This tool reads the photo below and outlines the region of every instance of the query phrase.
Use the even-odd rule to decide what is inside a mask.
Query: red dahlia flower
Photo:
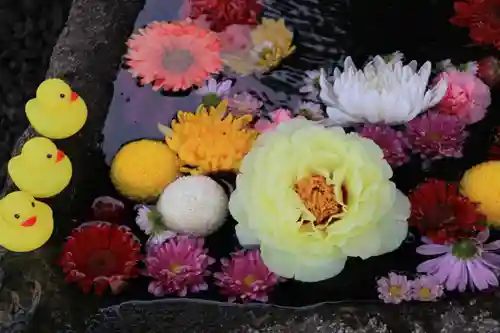
[[[139,270],[136,265],[141,260],[139,240],[131,233],[130,229],[124,226],[119,226],[103,222],[92,222],[81,225],[72,232],[64,246],[59,263],[66,275],[66,282],[76,282],[86,294],[94,287],[95,294],[101,295],[109,285],[113,293],[119,293],[125,285],[127,280],[139,276]]]
[[[456,16],[450,19],[451,23],[461,27],[469,27],[469,35],[471,39],[480,44],[490,44],[500,49],[500,0],[468,0],[455,2],[454,5]]]
[[[184,9],[187,15],[188,16],[194,19],[204,16],[207,21],[210,22],[210,28],[214,31],[219,33],[231,25],[257,25],[257,17],[262,10],[261,0],[185,0]]]
[[[464,238],[473,237],[479,231],[484,230],[484,226],[485,217],[477,211],[476,205],[459,193],[458,186],[454,184],[449,184],[440,180],[430,180],[418,186],[416,190],[409,194],[409,198],[411,202],[411,216],[409,221],[411,226],[415,227],[424,235],[430,238],[434,243],[439,244],[452,243]]]

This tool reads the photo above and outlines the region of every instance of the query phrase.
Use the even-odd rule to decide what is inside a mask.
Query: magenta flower
[[[484,244],[489,237],[489,229],[479,232],[476,238],[463,240],[448,245],[432,244],[430,239],[423,237],[422,240],[425,244],[417,247],[417,253],[424,255],[440,255],[440,256],[426,261],[422,263],[417,267],[417,271],[423,273],[434,276],[439,283],[444,285],[446,289],[451,291],[457,289],[462,292],[465,290],[468,283],[471,289],[485,290],[491,286],[496,287],[500,284],[497,277],[500,272],[500,255],[494,252],[500,249],[500,241],[495,241],[488,244]]]
[[[378,280],[377,281],[379,297],[381,299],[386,303],[400,304],[403,301],[411,300],[411,284],[407,277],[403,275],[399,275],[395,273],[391,272],[387,277],[383,277]]]
[[[201,238],[191,238],[187,236],[177,236],[160,245],[150,247],[144,261],[146,265],[146,270],[144,274],[156,280],[149,283],[149,292],[159,297],[168,294],[177,294],[184,297],[188,292],[199,292],[208,288],[204,278],[211,273],[206,269],[216,261],[207,255],[207,251],[204,247],[204,240]]]
[[[261,133],[271,130],[277,127],[280,123],[285,122],[294,118],[291,111],[287,109],[278,109],[271,112],[270,115],[271,121],[264,118],[261,118],[255,123],[254,128]],[[299,118],[303,118],[303,116],[298,116]]]
[[[366,125],[360,130],[359,134],[364,137],[372,140],[384,151],[384,157],[393,168],[401,166],[409,161],[409,155],[407,151],[408,145],[406,140],[401,132],[394,129],[387,125]]]
[[[435,301],[444,295],[444,290],[443,285],[439,283],[435,277],[427,275],[423,275],[413,280],[411,284],[411,297],[413,300],[429,302],[427,301]]]
[[[465,130],[465,126],[457,117],[434,112],[428,112],[410,121],[407,126],[406,135],[409,143],[413,152],[418,153],[423,159],[432,160],[448,157],[453,157],[458,158],[462,156],[462,152],[463,144],[468,134]]]
[[[259,250],[246,251],[242,250],[232,254],[230,259],[221,259],[222,268],[222,272],[214,273],[215,284],[221,288],[221,292],[228,296],[228,301],[233,302],[239,299],[244,302],[253,300],[255,301],[268,302],[268,294],[280,280],[278,276],[270,271],[263,262]]]
[[[245,114],[255,115],[260,113],[260,110],[263,104],[260,100],[250,94],[251,93],[244,92],[242,93],[236,94],[228,99],[228,109],[233,115],[238,116],[247,115]]]

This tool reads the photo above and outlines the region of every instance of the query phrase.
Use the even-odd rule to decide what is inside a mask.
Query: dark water
[[[283,62],[279,68],[258,78],[254,76],[244,78],[230,77],[237,82],[231,92],[251,91],[262,97],[268,110],[281,106],[294,108],[301,99],[297,92],[302,83],[303,71],[336,66],[349,54],[360,66],[369,56],[402,51],[408,60],[416,60],[421,64],[428,59],[434,63],[450,57],[456,64],[494,54],[492,50],[471,46],[465,30],[454,27],[447,20],[453,15],[453,0],[416,0],[412,1],[390,0],[371,1],[289,0],[266,0],[263,16],[273,18],[284,17],[288,26],[294,30],[297,51]],[[158,121],[168,125],[178,110],[194,111],[201,102],[201,98],[193,92],[183,96],[166,96],[152,90],[150,86],[140,87],[126,70],[121,70],[115,84],[115,93],[104,130],[103,150],[108,164],[123,143],[142,138],[163,138],[156,128]],[[415,254],[415,239],[411,236],[398,251],[368,260],[349,259],[345,270],[338,276],[326,281],[309,284],[291,281],[279,285],[271,298],[271,302],[279,305],[300,306],[328,301],[361,300],[376,300],[375,281],[376,277],[387,275],[390,270],[412,273],[422,259]],[[436,163],[425,173],[421,172],[419,160],[395,170],[395,182],[402,191],[406,192],[428,177],[437,177],[447,180],[459,180],[463,172],[471,166],[484,160],[491,128],[500,123],[498,114],[494,111],[498,106],[498,94],[494,94],[491,110],[485,120],[471,127],[471,134],[465,149],[465,157],[460,160],[444,160]],[[137,20],[136,27],[141,27],[153,20],[171,20],[176,18],[182,1],[148,0],[145,8]],[[226,256],[238,245],[233,233],[234,221],[229,221],[221,230],[207,240],[212,256]],[[113,303],[134,299],[155,299],[146,291],[149,280],[142,278],[133,282],[130,289],[118,298],[108,298],[103,301]],[[207,292],[189,296],[224,301],[215,288]],[[130,215],[127,224],[133,227],[137,235],[143,235],[133,223],[132,203],[127,203]],[[103,180],[103,194],[115,195],[108,180]]]

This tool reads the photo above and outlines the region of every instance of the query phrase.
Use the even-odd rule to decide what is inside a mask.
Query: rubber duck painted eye
[[[52,157],[52,154],[48,154],[45,156],[49,159],[53,158]]]
[[[65,98],[65,94],[61,93],[59,96],[61,97],[59,98],[63,98],[61,99]]]
[[[35,207],[35,202],[32,202],[31,205],[33,207]]]
[[[19,214],[15,214],[14,216],[17,220],[18,218],[19,220],[20,216]]]

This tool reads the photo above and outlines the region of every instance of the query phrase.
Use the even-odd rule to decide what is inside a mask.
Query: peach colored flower
[[[294,118],[291,111],[287,109],[278,109],[271,112],[270,116],[271,120],[263,118],[259,119],[254,126],[255,129],[261,133],[271,130],[277,127],[281,123],[289,120]],[[301,115],[299,118],[303,118]]]
[[[437,104],[436,109],[440,112],[459,117],[462,122],[466,124],[471,124],[482,120],[486,114],[487,108],[491,103],[491,97],[489,87],[478,78],[471,73],[455,71],[441,73],[436,79],[436,82],[444,77],[448,83],[447,91],[443,99]]]
[[[203,28],[190,21],[160,22],[155,21],[131,37],[126,44],[129,48],[126,58],[127,63],[133,76],[141,78],[141,84],[147,84],[152,83],[154,91],[160,89],[177,91],[187,89],[193,86],[201,86],[209,78],[211,73],[218,73],[222,68],[222,62],[220,56],[221,45],[217,35],[209,30]]]

